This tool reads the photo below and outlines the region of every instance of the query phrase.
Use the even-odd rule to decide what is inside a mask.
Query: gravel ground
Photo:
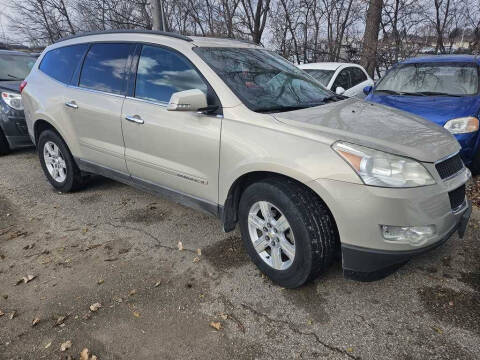
[[[362,283],[343,279],[340,263],[334,264],[328,273],[313,283],[296,290],[282,289],[263,277],[245,255],[238,232],[223,234],[218,219],[102,178],[95,178],[85,190],[72,194],[58,194],[46,181],[33,151],[22,151],[0,159],[0,315],[0,359],[79,359],[81,350],[87,348],[100,359],[366,359],[480,359],[480,253],[479,238],[480,210],[476,207],[465,238],[461,241],[456,235],[442,247],[412,261],[387,278],[373,283]],[[71,347],[62,352],[61,345],[71,340]],[[102,306],[94,312],[89,307],[99,302]],[[28,282],[21,280],[29,275],[37,276]],[[183,245],[183,251],[178,249],[179,240]]]

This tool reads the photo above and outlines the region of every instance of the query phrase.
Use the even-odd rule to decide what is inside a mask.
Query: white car
[[[363,67],[359,65],[351,63],[329,62],[325,62],[321,63],[311,63],[298,65],[326,87],[337,94],[352,97],[363,98],[366,96],[363,92],[364,87],[374,85],[374,81],[369,76]]]

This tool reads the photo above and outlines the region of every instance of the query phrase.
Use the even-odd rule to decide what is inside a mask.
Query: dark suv
[[[0,155],[8,154],[10,150],[19,148],[28,147],[33,145],[28,135],[19,88],[22,81],[28,75],[36,60],[39,54],[30,54],[14,51],[0,50],[0,149]]]

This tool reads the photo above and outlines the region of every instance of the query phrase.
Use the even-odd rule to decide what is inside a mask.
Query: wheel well
[[[238,222],[238,209],[241,196],[243,192],[250,184],[269,179],[274,178],[293,181],[300,185],[305,187],[309,190],[324,203],[324,201],[311,189],[303,183],[295,179],[278,173],[258,171],[259,172],[251,172],[243,175],[234,182],[230,188],[221,213],[221,218],[223,223],[224,231],[228,232],[234,230],[237,222]],[[334,219],[330,211],[333,221]]]
[[[34,132],[35,144],[38,144],[38,141],[41,133],[46,130],[51,130],[59,134],[55,127],[51,125],[51,124],[44,120],[37,120],[34,125]]]

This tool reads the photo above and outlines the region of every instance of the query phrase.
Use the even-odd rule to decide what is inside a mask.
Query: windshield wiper
[[[275,107],[265,108],[256,109],[255,111],[260,113],[279,112],[293,111],[296,110],[303,109],[313,106],[311,105],[293,105],[291,106],[279,106]]]
[[[416,94],[424,96],[449,96],[456,97],[460,97],[463,95],[456,94],[452,94],[440,92],[426,91],[419,91],[421,92],[409,93],[409,95],[416,95]]]
[[[377,89],[379,90],[375,90],[375,92],[383,92],[392,95],[406,96],[404,95],[411,96],[426,96],[426,94],[424,94],[421,92],[401,92],[393,90],[387,89]]]
[[[24,80],[22,79],[10,74],[8,74],[6,75],[14,79],[15,80]]]

